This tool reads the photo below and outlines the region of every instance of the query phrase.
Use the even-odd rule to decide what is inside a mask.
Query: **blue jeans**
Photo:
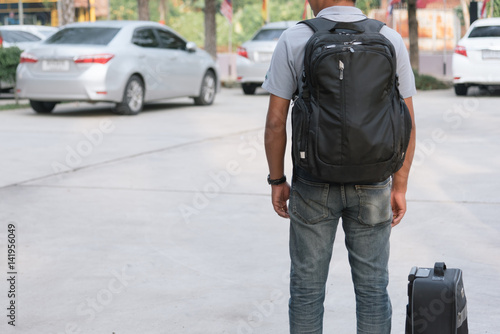
[[[289,316],[291,334],[322,334],[324,308],[325,288],[339,218],[342,217],[342,222],[356,298],[357,334],[389,334],[391,330],[391,319],[392,311],[390,299],[387,291],[388,277],[389,241],[391,229],[392,213],[390,203],[391,183],[390,179],[382,182],[368,185],[336,185],[306,181],[298,177],[294,177],[289,205],[290,221],[290,250],[291,264]]]

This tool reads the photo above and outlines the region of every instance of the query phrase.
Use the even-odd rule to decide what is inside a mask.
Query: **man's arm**
[[[414,112],[412,97],[404,99],[410,113],[412,121],[412,129],[410,139],[403,166],[399,171],[394,174],[391,195],[391,202],[393,214],[393,220],[392,225],[393,227],[400,223],[406,212],[406,200],[405,195],[406,195],[408,179],[414,155],[416,140],[416,130]]]
[[[284,174],[284,159],[287,140],[286,123],[290,101],[271,94],[266,122],[265,133],[265,148],[271,179],[280,179]],[[282,184],[272,186],[272,204],[275,211],[283,218],[289,218],[287,204],[290,194],[290,185],[286,182]]]

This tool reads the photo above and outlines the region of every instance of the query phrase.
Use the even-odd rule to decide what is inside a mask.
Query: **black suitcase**
[[[423,268],[413,267],[408,277],[409,282],[408,287],[408,293],[409,301],[407,307],[406,329],[405,334],[468,334],[467,313],[467,305],[462,277],[462,270],[458,269],[447,269],[445,263],[441,262],[436,262],[434,268]]]

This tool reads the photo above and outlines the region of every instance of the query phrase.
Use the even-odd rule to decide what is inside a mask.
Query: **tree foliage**
[[[166,24],[181,34],[187,39],[194,42],[199,46],[204,46],[204,0],[168,0],[169,2]],[[234,48],[250,38],[264,23],[262,12],[262,0],[242,0],[233,2],[233,14],[232,37]],[[292,20],[301,20],[304,6],[304,0],[274,0],[269,2],[270,17],[271,21]],[[114,20],[138,20],[138,9],[137,0],[110,0],[110,17]],[[216,0],[217,46],[228,46],[229,31],[230,25],[220,11],[221,0]],[[159,22],[159,0],[149,0],[150,20]]]
[[[493,6],[493,17],[500,17],[500,0],[492,0],[494,1],[489,1],[487,4],[486,12],[489,13],[491,12],[491,6]]]
[[[168,0],[167,18],[165,23],[190,41],[194,42],[201,47],[205,46],[204,19],[204,12],[205,0]],[[265,23],[262,14],[262,0],[239,0],[233,2],[232,44],[234,48],[251,38],[260,27]],[[268,2],[271,22],[284,20],[301,21],[304,8],[304,0],[272,0]],[[138,0],[110,0],[111,14],[111,19],[122,20],[138,20]],[[228,44],[230,24],[220,12],[220,7],[222,0],[216,0],[216,29],[217,45],[225,48]],[[366,13],[380,5],[380,0],[357,0],[357,7]],[[150,20],[155,21],[160,21],[159,0],[149,0]]]
[[[0,81],[11,83],[15,83],[16,73],[16,69],[19,62],[21,51],[18,47],[10,47],[8,48],[0,48]]]
[[[356,3],[356,7],[357,7],[362,10],[364,14],[368,14],[370,10],[381,7],[380,6],[380,0],[357,0]]]

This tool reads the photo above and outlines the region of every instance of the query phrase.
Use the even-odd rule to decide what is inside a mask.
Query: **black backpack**
[[[294,165],[313,178],[326,182],[345,183],[365,183],[383,181],[402,167],[409,141],[412,124],[408,109],[398,90],[396,55],[392,43],[379,30],[385,25],[377,20],[367,19],[356,22],[336,22],[320,18],[300,22],[312,28],[314,33],[306,44],[302,82],[295,97],[292,112],[292,154]]]

